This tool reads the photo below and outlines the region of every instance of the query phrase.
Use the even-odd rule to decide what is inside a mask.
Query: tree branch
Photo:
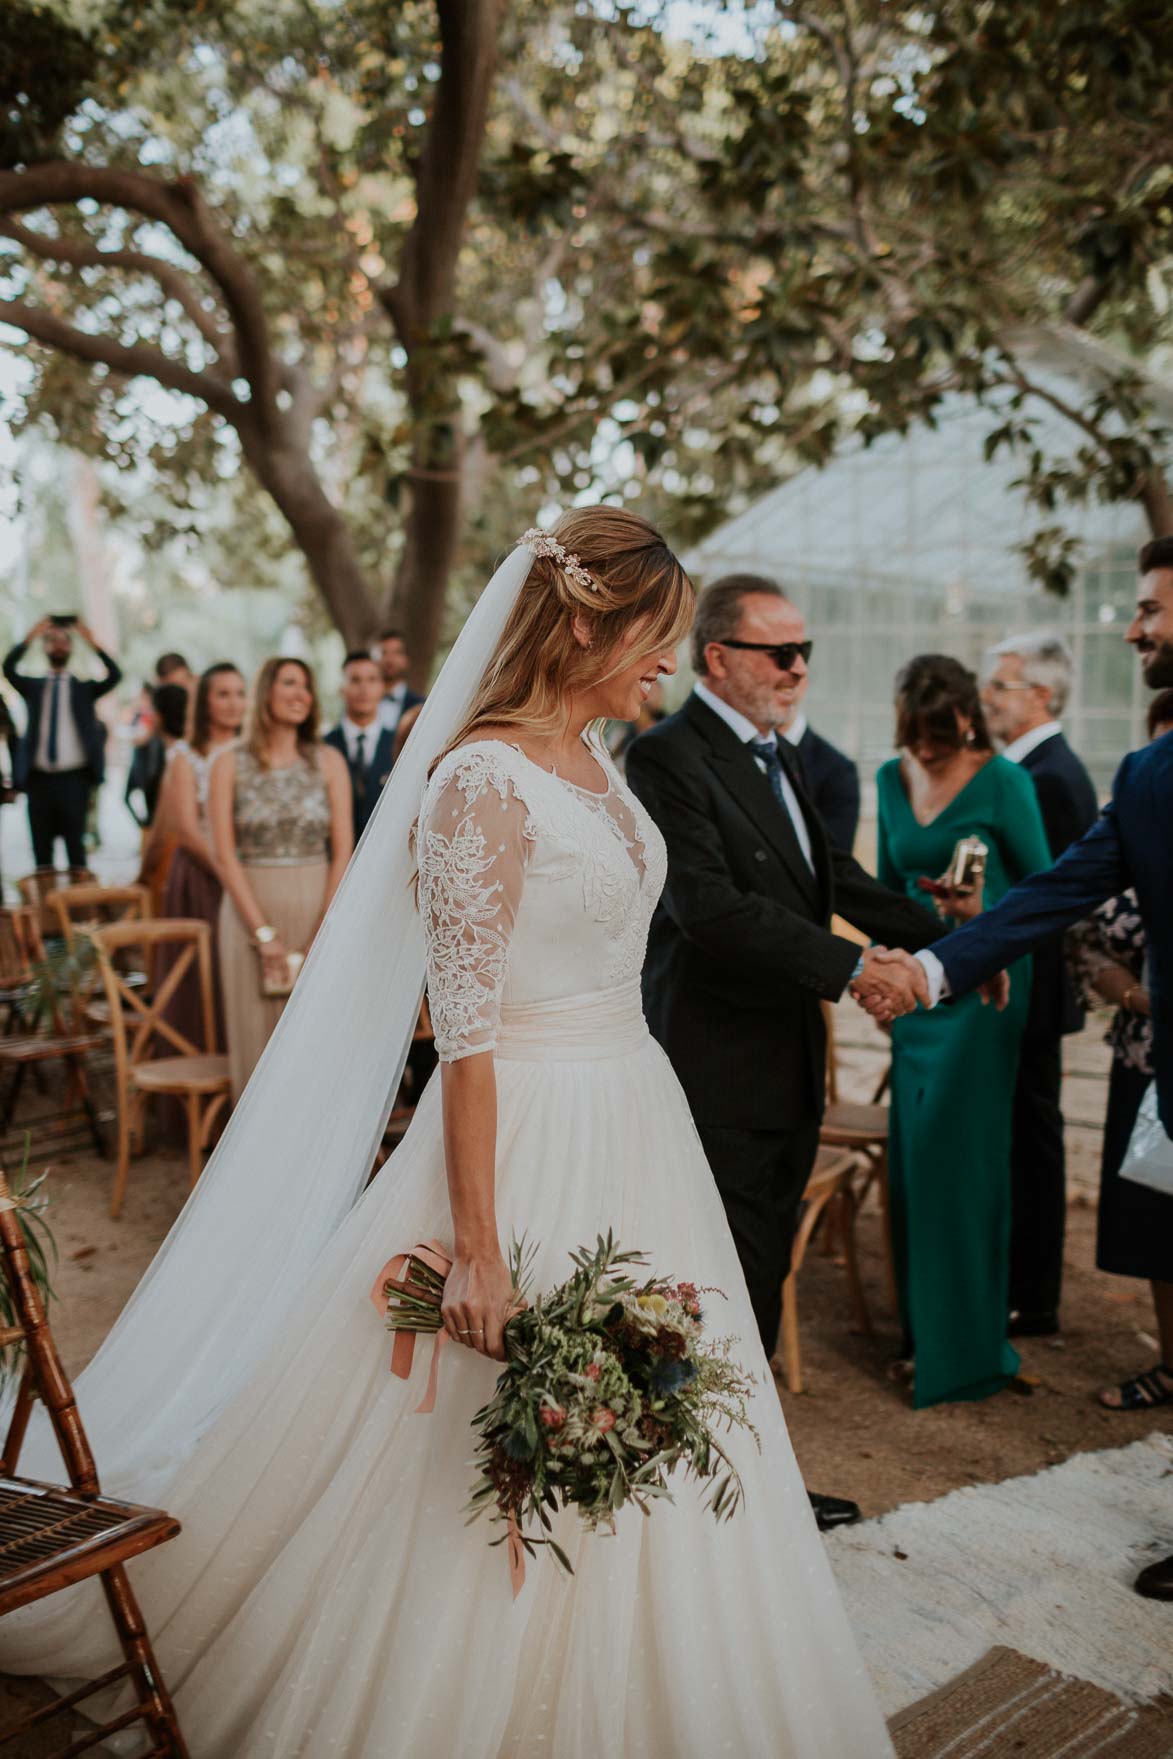
[[[0,323],[10,324],[35,340],[90,364],[102,364],[124,377],[149,376],[165,387],[199,399],[238,427],[245,410],[226,381],[213,374],[194,372],[149,345],[125,345],[109,337],[92,335],[43,310],[27,306],[19,301],[0,300]]]
[[[169,298],[179,305],[204,340],[223,362],[229,375],[236,376],[235,350],[231,334],[220,327],[201,301],[198,291],[184,271],[146,253],[128,249],[105,249],[58,235],[50,236],[26,227],[11,218],[0,221],[0,236],[8,237],[42,261],[105,269],[121,269],[153,277]]]
[[[181,245],[199,262],[219,288],[235,330],[241,372],[250,385],[253,418],[268,430],[277,424],[276,395],[280,382],[259,287],[246,262],[216,222],[193,179],[187,176],[170,183],[141,172],[52,160],[20,171],[0,171],[0,213],[11,214],[86,198],[139,213],[168,227]]]

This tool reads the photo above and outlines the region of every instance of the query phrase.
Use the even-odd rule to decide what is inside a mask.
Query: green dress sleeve
[[[1009,880],[1013,884],[1033,873],[1048,869],[1053,863],[1034,785],[1028,772],[1007,762],[1002,780],[1002,835],[1004,856]]]
[[[902,877],[892,857],[890,843],[890,822],[893,803],[891,790],[894,780],[896,786],[900,786],[899,778],[892,775],[893,766],[890,761],[877,772],[877,877],[880,883],[894,892],[903,893],[905,888]]]

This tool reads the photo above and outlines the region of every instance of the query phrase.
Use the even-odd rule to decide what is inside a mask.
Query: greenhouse
[[[858,760],[865,780],[892,754],[892,681],[899,666],[916,652],[945,651],[978,668],[988,647],[1013,632],[1036,628],[1061,632],[1075,655],[1075,684],[1065,723],[1071,740],[1105,793],[1121,754],[1142,742],[1145,694],[1135,657],[1123,638],[1136,597],[1136,552],[1149,534],[1142,510],[1133,504],[1065,506],[1044,518],[1016,485],[1024,463],[1004,450],[987,462],[983,445],[1000,418],[966,396],[945,402],[935,428],[920,423],[907,433],[844,448],[826,467],[806,469],[712,532],[688,557],[699,585],[737,569],[774,576],[804,610],[815,646],[808,710],[818,729]],[[1081,544],[1074,582],[1066,599],[1046,592],[1030,578],[1019,546],[1043,525],[1059,524]],[[1052,340],[1039,347],[1035,375],[1063,398],[1079,402],[1104,358],[1085,343]],[[1065,418],[1036,402],[1037,437],[1049,456],[1066,457],[1074,451],[1073,429]],[[1162,420],[1173,414],[1173,390],[1156,384],[1150,390]]]

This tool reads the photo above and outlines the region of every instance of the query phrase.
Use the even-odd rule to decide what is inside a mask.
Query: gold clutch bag
[[[291,952],[287,955],[285,975],[272,976],[262,961],[261,968],[261,995],[268,999],[280,999],[290,996],[299,972],[304,962],[304,954],[297,952]]]
[[[943,877],[943,883],[952,890],[963,895],[972,893],[983,882],[989,853],[988,847],[978,836],[969,836],[959,840],[954,848],[947,871]]]

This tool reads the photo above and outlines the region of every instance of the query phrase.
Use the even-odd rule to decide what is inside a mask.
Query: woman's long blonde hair
[[[316,767],[319,760],[319,706],[313,670],[302,660],[280,655],[271,656],[262,662],[253,685],[244,746],[261,768],[269,768],[268,744],[274,725],[271,710],[271,694],[279,671],[286,666],[295,665],[302,671],[311,700],[310,712],[296,730],[297,750],[304,761]]]
[[[622,507],[597,505],[566,512],[550,533],[589,575],[593,586],[566,572],[553,557],[537,555],[465,719],[436,761],[471,738],[480,727],[494,725],[542,735],[562,731],[567,697],[604,681],[615,669],[616,650],[635,623],[646,620],[639,647],[648,654],[677,644],[687,632],[694,612],[694,592],[688,576],[660,533],[645,519]],[[591,647],[585,647],[573,632],[576,617],[585,629]]]

